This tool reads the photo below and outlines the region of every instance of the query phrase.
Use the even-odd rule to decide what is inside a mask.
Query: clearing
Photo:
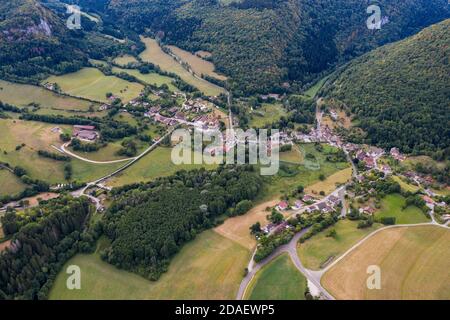
[[[146,182],[151,181],[157,178],[171,175],[181,170],[190,170],[197,169],[204,167],[207,169],[212,169],[216,167],[216,165],[206,165],[192,164],[176,165],[172,162],[171,157],[172,148],[158,147],[127,169],[109,180],[107,184],[112,187],[116,187],[128,184],[140,182]]]
[[[381,209],[375,213],[375,218],[388,217],[396,217],[396,224],[413,224],[426,222],[430,222],[426,215],[418,208],[414,206],[409,206],[405,209],[403,209],[406,199],[402,195],[398,194],[391,194],[383,198],[381,204]]]
[[[105,299],[134,299],[138,300],[149,299],[235,299],[246,266],[250,257],[250,252],[244,248],[210,230],[197,235],[196,239],[185,245],[172,261],[167,272],[157,282],[152,282],[132,273],[117,268],[101,260],[98,253],[87,255],[77,255],[67,263],[57,277],[49,296],[53,300],[86,299],[100,300]],[[82,271],[82,290],[67,290],[66,285],[67,275],[65,271],[68,265],[78,265]]]
[[[252,280],[247,289],[246,299],[251,300],[305,300],[305,293],[307,286],[307,281],[303,274],[299,272],[292,262],[288,254],[282,254],[261,269]]]
[[[136,58],[130,55],[122,55],[124,56],[117,57],[112,61],[118,65],[122,66],[126,66],[130,63],[137,63],[138,61]]]
[[[26,186],[18,177],[9,171],[10,170],[0,168],[0,198],[1,196],[10,195],[14,195],[19,193],[25,190]]]
[[[80,111],[87,112],[91,105],[96,108],[99,106],[88,101],[78,99],[70,97],[59,95],[50,91],[37,86],[23,84],[19,84],[0,80],[0,101],[20,107],[24,107],[34,103],[38,104],[43,109],[69,111]]]
[[[450,300],[450,287],[448,281],[450,277],[450,253],[448,246],[450,239],[450,230],[441,227],[431,226],[420,226],[418,227],[398,227],[381,231],[370,238],[351,252],[328,271],[322,279],[322,285],[334,296],[338,299],[366,299],[370,300],[389,299],[419,299]],[[375,264],[381,268],[381,290],[368,290],[366,283],[368,278],[367,267]]]
[[[224,89],[209,82],[202,79],[197,78],[185,69],[171,56],[163,51],[155,39],[141,37],[141,41],[146,45],[146,50],[139,55],[143,60],[160,66],[161,69],[165,71],[177,74],[181,79],[197,88],[205,94],[211,96],[217,96],[222,93],[226,93]]]
[[[281,104],[277,103],[275,104],[271,104],[263,103],[261,108],[251,111],[251,119],[249,125],[250,128],[262,128],[280,120],[281,117],[287,115],[287,113]]]
[[[144,87],[141,84],[129,82],[114,76],[106,76],[99,70],[95,68],[84,68],[76,72],[59,76],[51,76],[43,82],[57,83],[60,86],[62,91],[68,94],[93,100],[95,101],[108,102],[106,95],[108,93],[112,93],[117,97],[121,98],[125,103],[139,96]]]
[[[299,257],[305,267],[309,269],[318,270],[325,267],[344,253],[360,240],[380,227],[382,225],[376,224],[369,228],[361,229],[357,229],[358,221],[340,220],[335,225],[328,228],[313,236],[313,237],[298,245],[297,250]],[[335,229],[337,234],[335,238],[331,237],[327,237],[327,235],[331,229]]]
[[[115,73],[125,72],[126,73],[137,78],[138,79],[150,85],[154,85],[158,87],[159,87],[165,84],[169,87],[169,90],[173,92],[178,90],[173,84],[174,79],[170,77],[166,76],[163,76],[157,73],[153,72],[151,72],[147,74],[142,74],[139,70],[135,69],[124,69],[116,67],[113,67],[112,70]]]
[[[198,56],[191,53],[175,46],[172,45],[167,47],[172,51],[173,55],[174,54],[190,66],[193,72],[199,76],[206,75],[223,81],[227,80],[227,77],[219,74],[215,72],[215,67],[213,63],[209,61],[203,59]]]
[[[344,184],[349,181],[352,177],[352,168],[350,167],[345,169],[344,169],[335,173],[328,177],[324,181],[320,181],[312,185],[305,188],[305,192],[314,194],[319,195],[320,191],[324,191],[326,195],[331,193],[337,188],[337,184]]]

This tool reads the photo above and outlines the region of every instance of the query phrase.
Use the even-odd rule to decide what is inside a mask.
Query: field
[[[211,62],[203,59],[186,51],[175,46],[168,46],[172,53],[188,64],[192,69],[194,73],[200,76],[203,74],[223,81],[227,79],[227,77],[216,73],[214,64]]]
[[[9,163],[12,166],[20,166],[27,170],[29,176],[33,178],[47,181],[53,183],[64,181],[63,168],[63,163],[55,160],[40,157],[37,153],[38,150],[43,150],[54,151],[50,145],[59,143],[59,133],[52,133],[51,130],[55,125],[29,121],[14,120],[8,120],[0,119],[0,132],[2,132],[2,138],[0,141],[0,161]],[[19,150],[15,148],[23,143],[26,145]],[[61,128],[68,128],[64,126],[58,126]]]
[[[5,169],[0,169],[0,198],[1,196],[10,195],[14,195],[19,193],[23,191],[26,187],[26,186],[19,178],[9,171]]]
[[[75,96],[82,97],[98,101],[107,102],[106,94],[109,92],[122,99],[123,102],[127,102],[137,97],[144,88],[141,84],[129,82],[114,76],[105,76],[100,70],[93,68],[85,68],[73,73],[67,74],[60,76],[52,76],[43,82],[57,83],[65,93]]]
[[[304,160],[304,156],[297,145],[293,145],[291,150],[289,151],[284,152],[280,152],[280,161],[297,164],[302,164]]]
[[[119,65],[124,66],[128,65],[130,63],[134,63],[138,62],[136,58],[130,55],[123,55],[125,56],[121,56],[114,59],[113,62]]]
[[[305,90],[304,95],[310,97],[310,98],[314,98],[318,92],[322,87],[325,82],[328,78],[328,75],[320,80],[310,88],[306,91]]]
[[[252,300],[304,300],[305,298],[304,294],[307,287],[307,280],[296,268],[287,254],[283,254],[272,261],[258,272],[250,284],[247,290],[247,299]]]
[[[39,104],[41,108],[46,109],[68,110],[87,111],[92,103],[87,101],[59,95],[37,86],[14,83],[0,80],[0,101],[21,107],[26,106],[33,102]]]
[[[450,240],[450,231],[441,227],[429,226],[422,226],[418,227],[405,227],[383,230],[367,240],[329,270],[322,279],[322,285],[338,299],[439,299],[446,300],[450,299],[450,287],[448,283],[450,276],[450,252],[447,247]],[[366,283],[368,277],[367,268],[370,264],[380,266],[381,274],[381,290],[368,290]]]
[[[222,237],[213,231],[205,231],[199,235],[192,241],[185,245],[172,261],[167,272],[156,282],[149,281],[137,275],[116,268],[102,261],[99,257],[98,253],[89,255],[78,255],[69,261],[57,277],[54,285],[50,293],[50,299],[56,300],[75,299],[200,299],[234,299],[242,279],[244,269],[250,258],[250,252],[242,247],[229,240]],[[82,290],[66,290],[66,276],[65,271],[68,265],[78,265],[82,272],[81,284]]]
[[[281,104],[263,104],[261,108],[253,111],[251,115],[251,118],[249,126],[251,128],[261,128],[265,126],[273,123],[279,121],[282,116],[288,115]]]
[[[76,181],[83,182],[88,182],[96,180],[105,176],[113,172],[126,164],[126,162],[115,163],[111,164],[93,164],[85,162],[81,160],[76,159],[72,159],[71,161],[73,169],[72,179]]]
[[[295,176],[283,177],[280,174],[266,178],[271,180],[268,183],[265,191],[261,195],[260,201],[267,201],[284,194],[290,193],[292,189],[300,185],[304,186],[305,188],[319,181],[319,177],[322,173],[326,177],[349,167],[349,164],[345,162],[339,163],[334,163],[326,161],[326,154],[323,153],[316,150],[313,144],[299,144],[299,148],[303,155],[309,154],[315,158],[311,159],[305,159],[301,165],[295,165],[290,167],[296,167],[297,173]]]
[[[140,80],[143,81],[148,84],[153,85],[160,86],[164,84],[166,84],[169,88],[169,90],[173,91],[177,91],[178,89],[172,84],[173,78],[165,76],[163,76],[157,73],[154,73],[142,74],[139,70],[135,69],[124,69],[115,67],[114,66],[112,70],[115,74],[116,73],[124,72],[135,77]]]
[[[401,188],[405,191],[413,192],[414,193],[416,192],[421,189],[417,186],[410,184],[409,184],[404,181],[399,177],[397,176],[393,176],[393,179],[400,184]]]
[[[160,66],[162,70],[176,74],[182,79],[186,82],[196,87],[205,94],[211,96],[217,96],[221,93],[225,92],[224,89],[217,86],[204,80],[197,78],[190,73],[186,70],[177,62],[169,55],[163,52],[156,40],[149,38],[143,38],[142,36],[141,40],[145,43],[146,47],[145,51],[141,53],[140,57],[145,61],[153,63]]]
[[[0,161],[6,162],[13,166],[19,165],[25,169],[31,178],[43,180],[53,184],[65,182],[63,167],[65,163],[63,162],[41,157],[37,153],[38,150],[46,150],[52,152],[58,152],[50,146],[53,145],[61,145],[59,138],[59,133],[54,133],[50,131],[55,125],[31,121],[11,120],[0,119],[0,131],[5,139],[0,139]],[[77,159],[72,159],[71,163],[73,168],[72,180],[88,182],[101,177],[124,165],[126,163],[121,163],[101,165],[88,163]],[[70,126],[57,126],[66,131],[70,131]],[[26,145],[19,150],[15,150],[17,146],[23,143]]]
[[[375,213],[375,218],[388,217],[396,217],[396,224],[412,224],[426,222],[430,221],[420,209],[414,206],[410,206],[403,210],[402,208],[405,203],[405,198],[399,194],[391,194],[393,195],[388,195],[382,200],[381,205],[381,209]]]
[[[336,184],[343,184],[347,182],[351,179],[352,175],[352,168],[350,167],[345,169],[344,169],[333,174],[325,179],[324,181],[320,181],[312,185],[305,188],[305,192],[308,193],[318,194],[323,191],[327,194],[329,194],[336,189]]]
[[[115,187],[138,182],[147,182],[155,179],[159,177],[168,176],[180,170],[191,170],[205,167],[208,169],[213,169],[215,165],[175,165],[171,159],[171,148],[158,147],[150,153],[141,159],[128,169],[119,174],[111,179],[107,184],[113,187]]]
[[[244,215],[230,218],[226,220],[223,224],[215,228],[215,231],[224,236],[234,241],[251,250],[256,246],[256,241],[254,237],[250,233],[249,227],[255,223],[259,221],[261,224],[263,226],[268,223],[266,217],[270,212],[265,211],[266,208],[275,206],[280,200],[273,200],[271,201],[265,202],[254,207],[248,212]]]
[[[316,270],[323,268],[344,253],[360,240],[381,226],[382,225],[376,224],[370,228],[360,229],[357,228],[358,221],[340,220],[334,225],[315,235],[311,238],[300,244],[298,244],[297,251],[300,259],[306,268]],[[331,229],[335,229],[337,234],[336,238],[328,237],[326,236]]]

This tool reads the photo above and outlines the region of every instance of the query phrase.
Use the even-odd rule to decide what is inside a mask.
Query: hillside
[[[89,25],[82,16],[82,26],[89,27],[89,30],[71,30],[66,27],[65,19],[69,16],[65,12],[65,7],[59,3],[64,10],[62,16],[44,6],[41,2],[34,0],[11,0],[0,2],[0,78],[12,80],[26,81],[42,79],[51,73],[65,73],[75,71],[87,63],[88,57],[101,58],[117,50],[124,50],[124,46],[102,37],[92,27],[92,21]]]
[[[450,100],[450,52],[449,48],[450,38],[450,19],[440,23],[425,29],[416,35],[399,42],[384,46],[355,60],[339,75],[335,81],[324,93],[329,97],[341,101],[355,114],[360,126],[367,134],[366,142],[386,148],[399,147],[405,153],[433,153],[438,158],[448,158],[450,153],[449,147],[450,143]]]
[[[302,89],[338,62],[345,61],[386,43],[398,40],[415,33],[428,25],[441,21],[450,16],[447,0],[407,0],[403,1],[387,0],[378,1],[382,11],[382,15],[390,21],[379,31],[367,30],[366,21],[369,16],[366,12],[367,2],[356,0],[278,0],[245,0],[238,2],[224,2],[216,0],[136,0],[132,2],[125,0],[110,0],[106,10],[107,14],[124,25],[140,33],[147,31],[151,35],[162,36],[164,42],[177,45],[190,51],[205,50],[212,52],[212,58],[219,71],[231,76],[231,83],[236,95],[242,91],[249,93],[275,91],[285,89],[284,82],[290,82],[291,87]]]

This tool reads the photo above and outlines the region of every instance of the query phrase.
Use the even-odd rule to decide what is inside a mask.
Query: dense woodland
[[[235,94],[288,90],[282,84],[287,81],[291,83],[291,90],[300,89],[316,79],[324,72],[337,63],[350,59],[383,44],[406,37],[433,23],[440,21],[450,16],[446,0],[408,0],[404,1],[382,0],[377,2],[382,9],[382,15],[390,21],[379,31],[367,30],[366,21],[369,16],[366,12],[368,3],[358,0],[339,0],[335,1],[323,0],[247,0],[225,6],[219,0],[139,0],[131,2],[127,0],[111,0],[104,10],[124,25],[139,32],[144,32],[146,27],[151,29],[151,34],[163,38],[163,42],[176,44],[190,51],[203,49],[213,52],[212,59],[218,70],[232,77],[231,86]]]
[[[87,198],[74,198],[67,196],[41,203],[39,207],[29,210],[23,215],[16,215],[14,211],[9,211],[2,219],[3,228],[6,235],[12,235],[10,247],[0,254],[0,299],[44,299],[47,295],[55,277],[65,262],[75,254],[93,243],[92,236],[82,232],[90,211],[90,205]]]
[[[120,268],[136,272],[147,278],[154,280],[158,279],[162,273],[166,271],[172,256],[179,251],[183,244],[191,240],[201,231],[212,227],[218,222],[218,217],[225,214],[230,215],[245,213],[248,208],[248,200],[255,198],[262,187],[262,180],[251,165],[237,167],[221,167],[213,171],[199,170],[186,172],[182,171],[173,176],[145,184],[130,186],[113,190],[116,199],[105,215],[105,233],[111,239],[112,245],[102,253],[104,259]]]
[[[385,148],[398,147],[405,153],[427,153],[439,160],[448,159],[450,155],[450,51],[448,47],[450,40],[450,19],[422,30],[419,34],[399,42],[382,47],[355,60],[340,74],[331,86],[323,91],[329,98],[345,105],[355,116],[356,121],[366,134],[352,136],[356,142],[365,142]]]

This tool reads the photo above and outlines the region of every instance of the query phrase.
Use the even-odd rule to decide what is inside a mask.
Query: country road
[[[135,160],[137,158],[136,157],[107,161],[96,161],[85,158],[82,157],[66,149],[68,146],[70,142],[67,142],[59,147],[52,145],[53,148],[70,156],[83,161],[94,164],[111,164],[129,161]]]
[[[260,269],[277,257],[283,253],[287,253],[298,270],[311,282],[315,285],[324,297],[329,300],[335,299],[321,286],[320,281],[320,277],[317,277],[317,275],[304,267],[298,257],[297,252],[297,245],[298,241],[310,228],[305,228],[294,236],[288,244],[283,245],[279,247],[270,255],[258,263],[254,263],[253,256],[252,257],[248,267],[249,272],[248,273],[241,282],[236,299],[239,300],[243,300],[249,285],[256,274]]]

